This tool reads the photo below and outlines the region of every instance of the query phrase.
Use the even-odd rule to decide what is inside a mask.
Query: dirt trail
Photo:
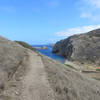
[[[28,71],[25,77],[24,78],[22,84],[23,82],[23,88],[22,93],[20,97],[22,97],[19,99],[24,100],[55,100],[54,97],[54,93],[50,86],[48,81],[46,77],[46,72],[45,74],[44,66],[42,62],[41,57],[36,54],[37,53],[32,52],[32,53],[30,52],[28,53],[29,55]]]

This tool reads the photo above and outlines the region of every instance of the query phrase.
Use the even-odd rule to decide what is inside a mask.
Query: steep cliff
[[[78,61],[82,63],[91,63],[100,64],[100,29],[95,29],[97,30],[90,31],[90,32],[78,35],[75,35],[68,38],[60,41],[56,43],[54,47],[53,46],[53,50],[52,52],[65,57],[69,60],[74,61]]]

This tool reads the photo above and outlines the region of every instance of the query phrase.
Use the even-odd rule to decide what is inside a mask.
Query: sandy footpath
[[[46,77],[46,72],[45,74],[44,66],[43,64],[40,56],[37,56],[39,55],[33,52],[31,53],[32,52],[27,53],[29,54],[29,62],[28,69],[27,73],[22,82],[23,83],[23,87],[22,94],[20,96],[21,98],[19,99],[24,100],[55,100],[54,97],[54,93],[50,86],[48,81]]]

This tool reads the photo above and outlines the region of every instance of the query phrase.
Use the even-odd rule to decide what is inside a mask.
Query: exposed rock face
[[[64,40],[62,40],[56,43],[54,47],[53,48],[53,53],[57,53],[56,54],[66,57],[69,60],[74,61],[78,61],[84,63],[84,62],[91,63],[100,64],[100,29],[96,29],[98,30],[94,30],[84,34],[76,35],[70,37]]]

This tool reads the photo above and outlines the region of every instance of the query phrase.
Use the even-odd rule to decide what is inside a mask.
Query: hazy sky
[[[45,44],[55,42],[59,40],[67,37],[74,34],[79,33],[83,33],[90,30],[100,27],[100,0],[0,0],[0,35],[10,39],[13,40],[20,40],[25,41],[31,44]]]

